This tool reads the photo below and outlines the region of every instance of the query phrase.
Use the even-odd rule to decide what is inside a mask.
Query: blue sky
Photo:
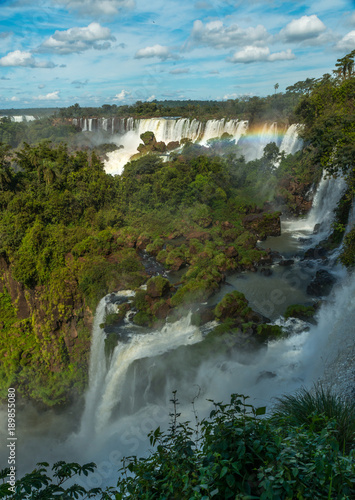
[[[310,77],[319,77],[335,68],[336,60],[355,49],[355,2],[348,0],[297,0],[290,2],[278,0],[202,0],[198,1],[178,0],[43,0],[0,0],[0,108],[63,107],[78,103],[82,106],[100,106],[104,104],[130,104],[140,100],[145,101],[171,99],[215,99],[220,100],[248,95],[267,95],[274,92],[274,85],[278,82],[280,91],[300,80]]]

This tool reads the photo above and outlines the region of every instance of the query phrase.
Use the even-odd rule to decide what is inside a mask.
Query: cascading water
[[[41,456],[32,458],[33,443],[38,441],[37,437],[28,440],[29,450],[20,454],[36,460],[31,467],[40,459],[77,461],[82,463],[92,460],[98,465],[94,485],[86,478],[79,478],[79,483],[86,487],[110,485],[115,484],[121,456],[146,453],[148,445],[146,436],[149,431],[167,423],[171,390],[178,390],[182,418],[191,420],[191,402],[199,387],[200,397],[196,405],[201,419],[209,413],[212,405],[205,400],[228,401],[231,393],[236,392],[251,396],[252,404],[272,406],[274,397],[294,391],[303,385],[310,387],[319,378],[341,390],[343,382],[339,370],[354,353],[353,342],[353,326],[355,322],[355,276],[348,276],[334,290],[317,314],[317,325],[304,324],[297,320],[290,324],[291,334],[286,338],[271,342],[253,353],[238,349],[238,338],[230,337],[227,352],[217,352],[204,342],[204,331],[191,325],[189,314],[180,321],[166,325],[160,330],[147,332],[126,322],[124,341],[119,341],[108,363],[105,356],[104,330],[100,326],[104,321],[108,303],[104,297],[98,305],[93,327],[88,390],[80,430],[63,443],[48,444],[49,439],[42,439],[43,447]],[[316,195],[313,210],[305,221],[288,223],[287,230],[290,234],[302,224],[302,233],[312,234],[314,225],[324,217],[329,217],[344,188],[342,178],[331,181],[322,178]],[[277,289],[269,285],[269,296]],[[131,292],[119,292],[128,299]]]
[[[304,219],[289,221],[284,223],[284,230],[293,234],[297,238],[312,234],[311,243],[313,246],[329,235],[332,229],[332,223],[334,219],[334,211],[338,203],[346,188],[346,182],[344,176],[334,177],[327,177],[327,173],[324,172],[313,201],[312,207],[308,215]]]
[[[172,324],[166,324],[161,330],[157,330],[150,333],[141,333],[141,329],[137,331],[128,321],[124,327],[129,333],[124,341],[120,340],[114,350],[107,366],[104,346],[105,342],[105,334],[100,325],[104,322],[107,305],[106,298],[102,298],[97,308],[93,328],[89,375],[89,389],[86,396],[85,410],[83,415],[80,435],[84,436],[90,433],[98,434],[108,426],[113,411],[120,402],[124,388],[126,374],[128,369],[135,360],[154,357],[182,345],[190,345],[202,340],[200,329],[191,325],[191,314]],[[117,296],[131,296],[132,292],[118,292]]]
[[[266,145],[271,142],[275,142],[286,154],[293,153],[302,146],[298,136],[298,126],[294,124],[289,127],[287,131],[279,130],[276,123],[264,124],[263,127],[250,130],[248,122],[244,120],[231,119],[209,120],[205,123],[199,121],[195,119],[179,118],[155,118],[135,120],[131,118],[126,120],[120,119],[116,127],[120,134],[114,136],[115,142],[124,148],[106,154],[108,159],[105,163],[105,172],[115,175],[121,175],[124,166],[137,151],[137,147],[141,142],[140,135],[145,132],[150,131],[154,133],[157,141],[170,142],[178,142],[185,138],[202,145],[207,146],[210,139],[219,138],[225,133],[229,134],[236,144],[240,145],[247,162],[261,157]],[[89,125],[84,124],[86,130],[91,130]],[[101,122],[99,129],[104,127]]]
[[[299,137],[299,131],[301,126],[298,124],[292,124],[287,130],[285,135],[281,143],[280,148],[280,152],[284,152],[287,155],[296,153],[300,149],[302,145],[302,141]]]

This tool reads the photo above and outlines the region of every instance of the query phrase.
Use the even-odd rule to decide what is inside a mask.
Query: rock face
[[[33,289],[28,289],[13,278],[10,267],[4,258],[0,260],[0,293],[9,293],[17,317],[8,331],[8,335],[13,335],[12,350],[19,353],[22,359],[26,359],[29,363],[19,362],[17,374],[26,364],[32,364],[34,371],[38,364],[38,370],[44,370],[50,377],[50,372],[54,373],[65,372],[70,362],[75,366],[79,366],[86,374],[90,348],[90,334],[93,319],[91,311],[85,306],[81,295],[78,291],[76,282],[68,270],[60,276],[54,284],[48,287],[38,286]],[[26,343],[22,347],[19,341],[21,337],[26,339]],[[23,383],[27,384],[25,378]]]
[[[251,214],[246,216],[242,221],[244,228],[256,235],[259,240],[265,240],[267,236],[281,236],[281,225],[280,218],[281,212],[275,212],[271,213]]]
[[[317,296],[326,296],[330,294],[332,288],[336,281],[336,278],[332,274],[322,268],[321,270],[318,270],[315,277],[307,287],[307,294]]]
[[[310,193],[311,184],[302,182],[299,182],[294,178],[289,177],[282,180],[276,197],[276,201],[280,201],[282,205],[286,203],[289,208],[291,212],[297,215],[301,215],[307,213],[310,209],[312,205],[312,199]]]

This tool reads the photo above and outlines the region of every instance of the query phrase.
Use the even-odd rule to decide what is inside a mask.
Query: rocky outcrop
[[[281,212],[275,212],[273,213],[266,213],[252,214],[248,215],[243,219],[242,223],[244,228],[256,235],[259,240],[265,240],[267,236],[281,236],[281,225],[280,218]]]
[[[325,269],[317,270],[315,277],[307,287],[307,294],[315,296],[325,296],[329,295],[336,281],[335,277]]]
[[[276,203],[287,206],[290,212],[296,215],[302,215],[307,213],[310,209],[312,205],[312,195],[311,190],[312,184],[299,181],[292,177],[288,177],[281,180],[275,197]]]

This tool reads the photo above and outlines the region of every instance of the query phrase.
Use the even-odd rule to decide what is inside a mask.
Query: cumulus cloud
[[[155,95],[151,95],[151,96],[147,98],[147,102],[151,102],[155,100],[156,98],[156,96]]]
[[[190,69],[188,68],[177,68],[172,70],[168,73],[173,74],[186,74],[190,72]]]
[[[249,63],[262,61],[269,62],[273,62],[279,60],[287,60],[294,59],[295,55],[290,50],[279,52],[274,53],[270,54],[270,50],[268,47],[264,47],[246,46],[241,50],[237,52],[231,57],[226,60],[233,63]]]
[[[292,20],[286,27],[281,30],[280,35],[285,41],[290,42],[298,42],[310,39],[314,39],[323,33],[326,29],[326,27],[322,21],[315,15],[307,16],[305,15],[298,19]]]
[[[272,38],[264,26],[260,25],[244,29],[235,24],[228,27],[223,25],[223,22],[218,20],[209,22],[205,24],[200,20],[195,20],[191,34],[185,48],[190,49],[196,46],[207,46],[222,49],[255,44],[260,45],[264,45]]]
[[[157,44],[156,45],[139,49],[136,53],[134,57],[137,59],[146,58],[151,58],[156,57],[162,60],[173,59],[179,59],[179,56],[175,55],[171,53],[168,47]]]
[[[131,97],[131,92],[123,89],[120,93],[116,94],[113,99],[115,101],[123,101],[127,98]]]
[[[133,9],[135,6],[135,0],[99,0],[101,1],[93,0],[55,0],[55,4],[64,5],[68,10],[72,11],[76,11],[85,16],[101,16],[106,17],[113,16],[117,14],[121,11],[125,9]]]
[[[115,37],[113,37],[109,28],[102,27],[99,23],[94,22],[85,27],[74,27],[64,31],[57,30],[52,36],[43,42],[36,52],[49,52],[63,54],[78,53],[90,49],[105,50],[111,47],[111,41],[115,41]]]
[[[227,94],[223,96],[223,99],[227,100],[230,99],[235,99],[239,96],[238,95],[237,93],[230,93],[232,94]]]
[[[59,91],[54,91],[54,92],[46,94],[47,95],[40,95],[34,99],[37,99],[35,100],[48,101],[59,100]]]
[[[56,65],[51,62],[47,61],[39,61],[33,58],[32,53],[23,51],[17,50],[7,54],[5,57],[0,58],[0,66],[9,67],[13,67],[18,66],[36,68],[54,68]]]
[[[335,47],[337,50],[346,51],[351,51],[355,49],[355,30],[352,30],[352,31],[348,33],[337,43]]]

